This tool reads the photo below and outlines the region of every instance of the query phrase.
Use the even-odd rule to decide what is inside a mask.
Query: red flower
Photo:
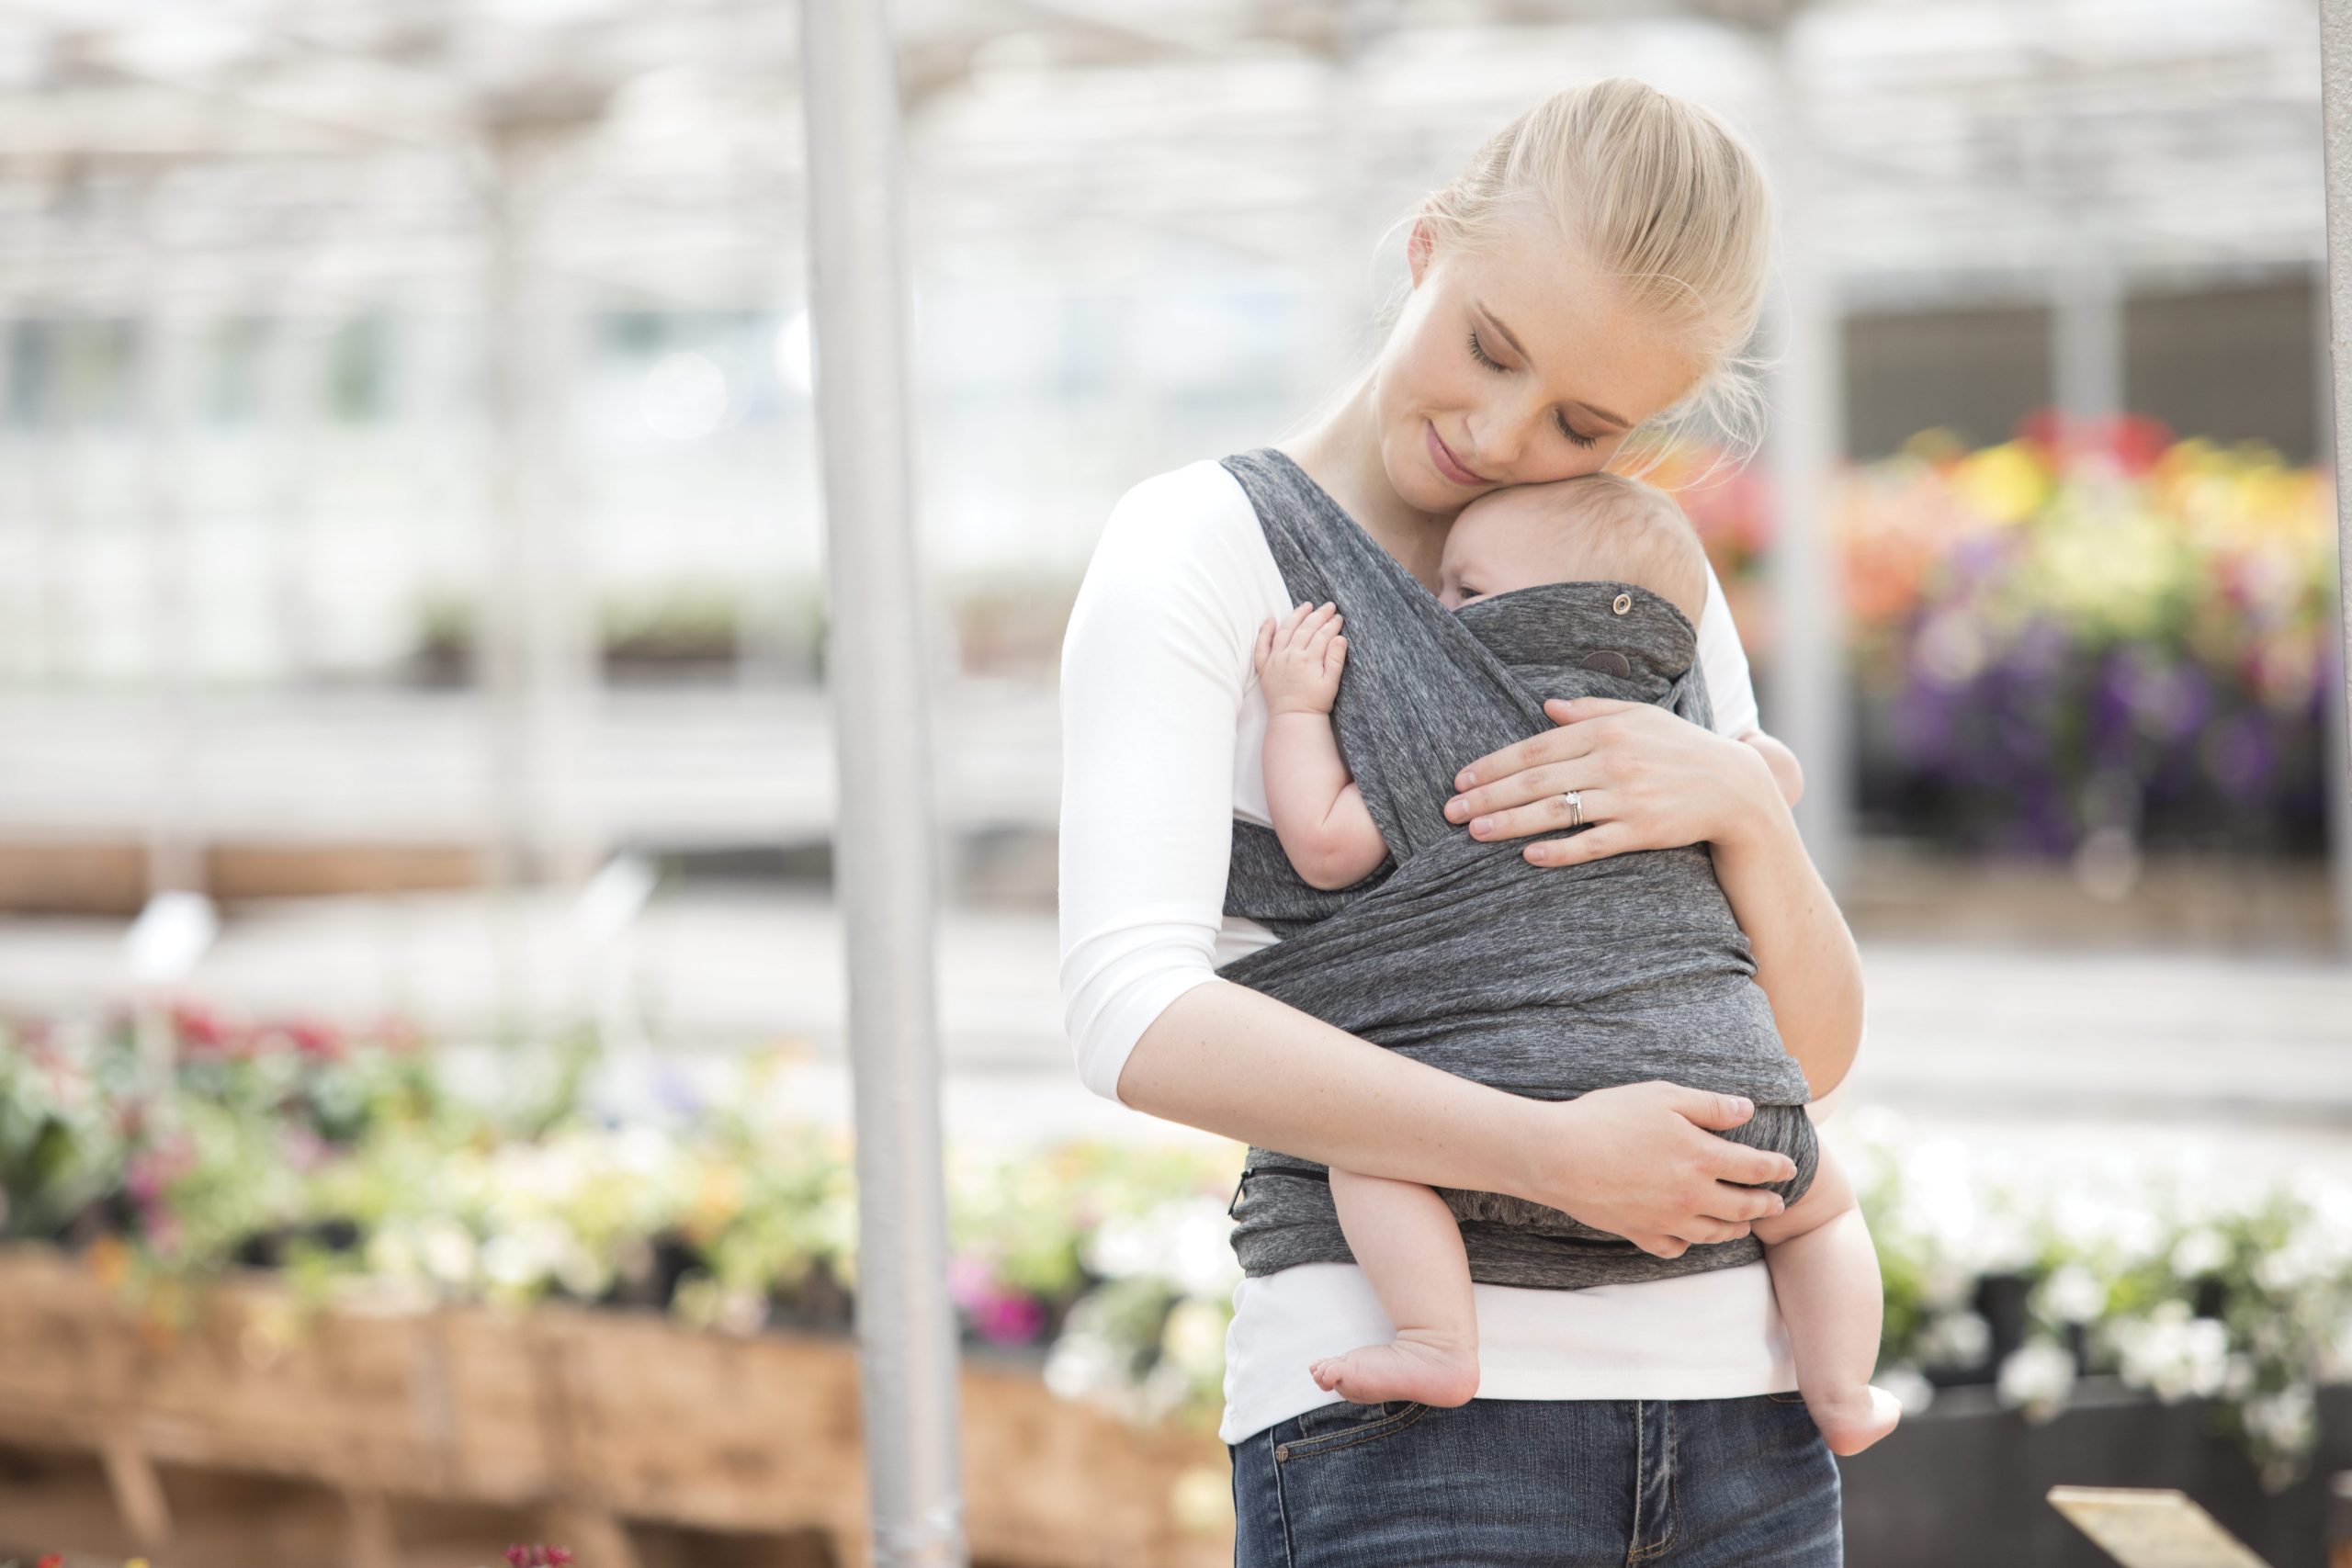
[[[202,1047],[219,1047],[230,1044],[235,1032],[215,1011],[197,1002],[181,1000],[171,1004],[170,1014],[175,1032],[188,1044]]]
[[[47,1553],[38,1558],[34,1568],[62,1568],[63,1561],[62,1555],[59,1553]]]
[[[512,1568],[556,1568],[573,1563],[574,1557],[567,1549],[538,1544],[528,1546],[514,1544],[506,1548],[505,1556]]]
[[[344,1054],[342,1035],[330,1025],[311,1021],[294,1021],[285,1027],[299,1054],[324,1060],[339,1059]]]

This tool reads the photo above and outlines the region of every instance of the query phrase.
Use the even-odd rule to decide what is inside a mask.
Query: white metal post
[[[2343,686],[2348,723],[2352,723],[2352,485],[2346,482],[2347,457],[2352,457],[2352,0],[2323,0],[2321,15],[2329,269],[2330,347],[2334,365],[2334,456],[2339,547],[2339,668],[2346,671]],[[2345,872],[2345,855],[2338,848],[2339,937],[2352,949],[2352,874]],[[2340,798],[2352,787],[2352,773],[2340,749],[2333,758],[2332,788]]]
[[[1805,789],[1795,814],[1810,856],[1834,891],[1848,874],[1853,831],[1853,771],[1842,569],[1832,531],[1836,475],[1844,449],[1842,334],[1836,284],[1821,241],[1819,155],[1804,120],[1804,98],[1791,57],[1794,14],[1761,39],[1774,98],[1773,175],[1781,197],[1781,274],[1767,455],[1777,513],[1770,568],[1775,626],[1768,728],[1792,746],[1804,768]]]
[[[946,1234],[933,959],[935,887],[933,818],[919,568],[914,546],[899,131],[895,62],[887,9],[878,0],[802,0],[802,89],[806,115],[811,290],[829,564],[828,675],[834,717],[838,800],[833,880],[846,926],[859,1213],[856,1306],[874,1563],[941,1568],[967,1563],[960,1467],[958,1334],[945,1288]]]

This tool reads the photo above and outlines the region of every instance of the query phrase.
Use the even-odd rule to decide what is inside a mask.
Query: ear
[[[1434,245],[1434,237],[1430,231],[1426,218],[1417,218],[1408,236],[1408,267],[1412,285],[1418,288],[1427,268]]]

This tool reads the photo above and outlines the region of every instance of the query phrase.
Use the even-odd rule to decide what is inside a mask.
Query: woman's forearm
[[[1745,792],[1750,802],[1740,829],[1711,840],[1715,872],[1749,943],[1784,1044],[1804,1069],[1814,1095],[1826,1094],[1846,1077],[1860,1046],[1863,1017],[1863,990],[1858,950],[1843,917],[1804,846],[1788,807],[1769,779]]]
[[[1530,1116],[1540,1102],[1474,1082],[1371,1043],[1249,987],[1221,980],[1194,986],[1168,1005],[1138,1038],[1116,1081],[1120,1101],[1155,1116],[1343,1169],[1430,1184],[1529,1197],[1522,1153],[1537,1140]]]

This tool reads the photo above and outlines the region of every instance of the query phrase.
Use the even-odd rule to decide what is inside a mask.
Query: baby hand
[[[1334,702],[1345,660],[1346,639],[1338,634],[1343,619],[1329,601],[1322,607],[1301,604],[1280,621],[1270,616],[1260,628],[1255,654],[1256,668],[1272,716],[1290,712],[1329,713]]]

